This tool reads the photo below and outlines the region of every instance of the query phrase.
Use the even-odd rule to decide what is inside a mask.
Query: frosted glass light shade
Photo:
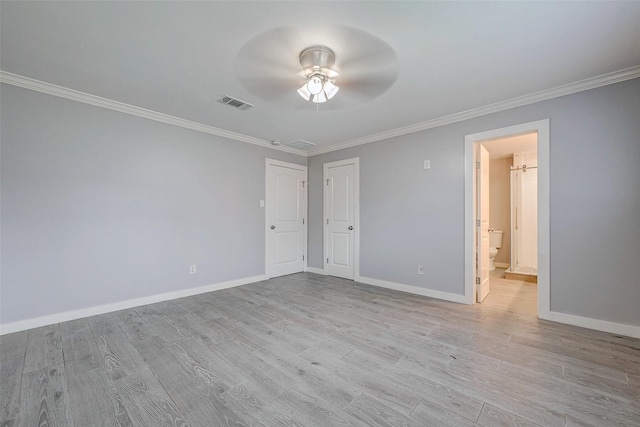
[[[339,87],[335,85],[330,81],[327,81],[324,86],[324,91],[326,95],[327,99],[332,99],[338,91]]]
[[[327,98],[324,92],[325,91],[322,91],[316,95],[314,95],[313,100],[314,103],[323,103],[327,101]]]
[[[306,83],[297,91],[300,95],[302,97],[306,100],[309,101],[311,97],[311,94],[307,88],[307,83]]]
[[[310,100],[315,103],[323,103],[335,96],[339,89],[336,85],[331,82],[327,77],[321,74],[314,74],[308,78],[307,82],[300,87],[297,91],[301,97],[308,101]]]
[[[311,94],[316,95],[317,95],[322,92],[323,88],[323,80],[318,76],[314,76],[309,79],[309,80],[307,84],[307,88]]]

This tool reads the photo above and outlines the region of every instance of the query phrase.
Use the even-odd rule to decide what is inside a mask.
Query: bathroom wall
[[[500,263],[509,265],[510,261],[510,196],[509,171],[513,161],[512,156],[503,158],[495,159],[490,160],[490,226],[496,230],[500,230],[504,231],[502,247],[499,250],[495,260],[498,267],[506,267],[506,265],[500,265]]]

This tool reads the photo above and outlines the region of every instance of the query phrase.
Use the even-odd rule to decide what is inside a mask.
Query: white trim
[[[360,174],[359,161],[359,157],[356,157],[323,164],[323,178],[322,182],[323,192],[323,249],[323,274],[328,275],[328,267],[326,260],[329,256],[327,219],[329,214],[328,210],[327,187],[324,183],[326,182],[329,168],[342,166],[350,164],[354,164],[354,236],[353,249],[354,279],[359,276],[359,267],[360,255],[359,251],[360,233],[360,227],[359,223],[360,215],[360,187],[359,178]]]
[[[259,275],[193,288],[170,292],[113,303],[107,304],[76,310],[72,310],[0,325],[0,335],[6,334],[73,320],[102,314],[159,302],[177,299],[244,285],[269,279],[263,275]]]
[[[457,303],[465,303],[465,295],[456,294],[409,285],[385,281],[383,280],[359,276],[354,279],[357,282],[375,286],[394,290],[414,294]]]
[[[537,286],[538,294],[538,317],[547,318],[550,311],[550,227],[549,219],[550,211],[550,170],[549,155],[550,149],[549,120],[546,119],[478,133],[465,136],[465,267],[465,304],[475,304],[475,251],[473,238],[475,230],[475,217],[473,207],[474,186],[473,182],[475,173],[474,164],[474,148],[476,143],[488,140],[533,132],[537,132],[538,136],[537,150],[538,154],[538,282]]]
[[[308,156],[313,156],[395,137],[413,133],[482,116],[571,94],[640,77],[640,65],[609,73],[568,84],[503,101],[433,119],[367,136],[349,140],[328,146],[316,148],[308,152]]]
[[[538,316],[542,319],[565,324],[616,334],[640,339],[640,326],[631,325],[618,323],[596,319],[584,317],[558,312],[550,312],[545,316]]]
[[[294,148],[281,145],[275,146],[269,141],[199,123],[135,106],[105,98],[33,79],[0,70],[0,82],[27,89],[95,106],[120,112],[168,124],[251,144],[299,155],[304,157],[308,156],[307,152]]]
[[[281,145],[275,146],[268,141],[164,114],[56,85],[37,80],[0,70],[0,82],[27,89],[137,116],[193,130],[216,135],[235,140],[308,157],[404,135],[514,108],[579,92],[640,77],[640,65],[628,68],[515,98],[433,119],[371,135],[345,141],[325,147],[319,147],[313,150],[305,151]]]
[[[308,263],[308,226],[309,222],[308,213],[308,194],[309,190],[308,179],[308,167],[305,165],[301,165],[268,158],[265,158],[265,207],[264,211],[265,231],[265,275],[269,278],[273,277],[268,269],[269,263],[268,254],[270,249],[268,246],[269,227],[267,215],[269,205],[268,194],[268,185],[267,180],[270,166],[282,167],[302,171],[304,174],[305,186],[303,205],[302,209],[305,213],[303,244],[304,249],[303,260],[303,271],[306,271]]]
[[[316,274],[325,275],[326,275],[325,270],[323,269],[312,267],[308,267],[308,266],[305,268],[305,272],[308,272]]]

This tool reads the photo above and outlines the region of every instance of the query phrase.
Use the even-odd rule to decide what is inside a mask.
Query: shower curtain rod
[[[514,167],[516,168],[510,167],[510,172],[512,171],[516,171],[521,170],[525,171],[529,169],[536,169],[539,167],[535,166],[527,167],[526,165],[523,167]]]

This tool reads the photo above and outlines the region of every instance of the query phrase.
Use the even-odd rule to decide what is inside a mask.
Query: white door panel
[[[345,278],[353,280],[356,272],[358,224],[357,191],[358,158],[325,164],[324,170],[325,204],[325,271],[329,275]]]
[[[265,268],[267,276],[274,277],[304,271],[304,257],[306,250],[306,226],[305,222],[306,210],[306,167],[267,159],[266,169],[266,237],[266,264]]]
[[[478,206],[477,218],[479,221],[477,244],[477,277],[479,277],[479,283],[477,287],[477,301],[482,302],[486,297],[490,291],[489,268],[490,261],[489,256],[490,243],[489,226],[489,208],[490,194],[489,181],[490,177],[489,172],[489,151],[483,146],[478,143],[478,152],[479,167],[477,170],[478,181],[477,182],[478,186],[477,190],[478,194],[477,202]]]
[[[285,169],[276,172],[276,190],[275,194],[276,198],[276,204],[275,221],[297,221],[299,214],[299,197],[297,189],[299,183],[298,178],[295,173],[289,174],[289,170]]]
[[[344,267],[348,268],[351,263],[351,237],[350,233],[339,233],[335,232],[331,234],[332,244],[331,243],[332,252],[330,258],[335,266]]]
[[[353,172],[353,168],[348,166],[345,166],[331,170],[333,174],[330,178],[330,184],[332,192],[331,219],[334,222],[348,223],[353,220],[352,215],[353,202],[349,199],[353,194],[350,176]]]
[[[278,266],[284,263],[288,263],[297,262],[298,260],[299,246],[298,248],[299,232],[290,232],[274,231],[275,235],[276,257],[275,261]]]

